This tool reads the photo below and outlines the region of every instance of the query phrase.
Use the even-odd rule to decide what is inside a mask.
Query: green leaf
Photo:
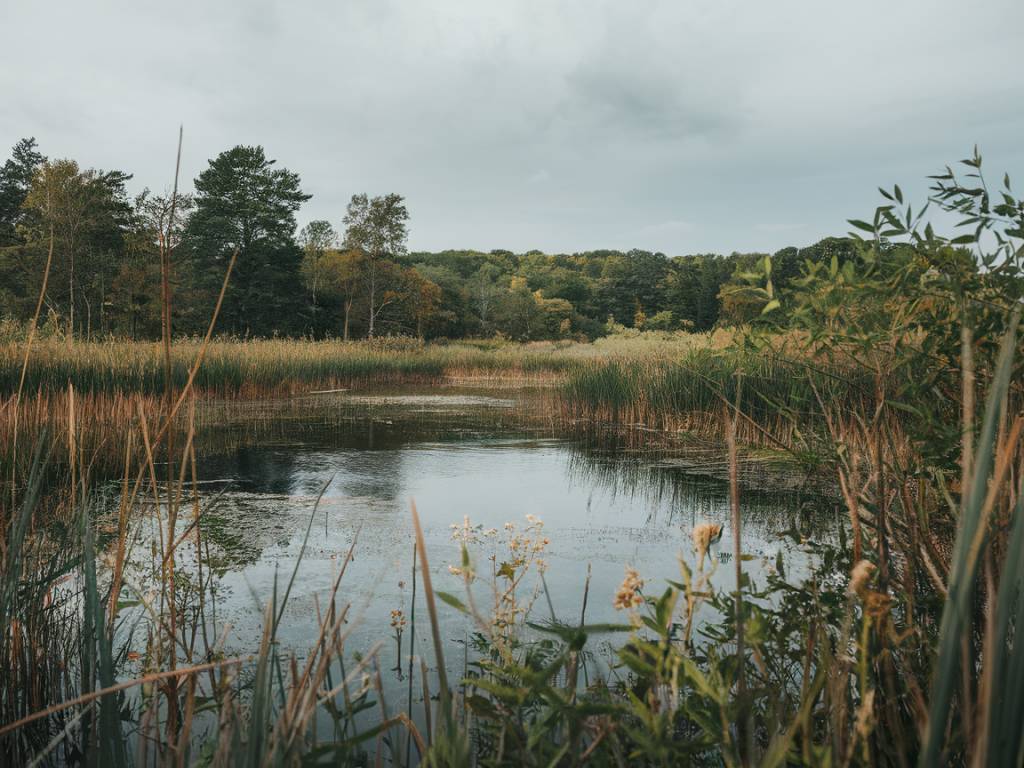
[[[515,580],[515,568],[511,563],[503,561],[497,571],[497,576],[506,578],[510,580]]]
[[[1010,385],[1020,312],[1018,305],[1013,311],[1001,345],[998,361],[989,390],[978,440],[969,494],[964,501],[953,551],[948,588],[940,626],[938,651],[930,695],[929,714],[918,765],[924,768],[939,764],[954,691],[959,684],[961,636],[975,588],[975,580],[980,551],[975,545],[975,539],[982,521],[982,513],[989,477],[994,461],[996,432],[1003,415],[1003,398]]]
[[[909,413],[920,418],[924,418],[924,414],[918,409],[905,403],[897,401],[887,400],[886,404],[893,408]]]
[[[443,602],[465,614],[470,612],[463,602],[453,595],[449,593],[441,591],[435,591],[435,593]]]

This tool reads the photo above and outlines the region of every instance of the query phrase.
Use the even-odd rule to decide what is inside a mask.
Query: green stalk
[[[968,499],[963,508],[954,548],[947,600],[944,607],[940,628],[939,647],[930,698],[929,716],[918,764],[921,768],[930,768],[939,765],[943,739],[950,713],[953,692],[958,682],[961,636],[970,611],[979,554],[971,545],[977,533],[987,490],[987,482],[993,466],[996,432],[1002,413],[1004,395],[1009,387],[1020,312],[1019,306],[1013,311],[1001,347],[998,363],[988,396],[974,461]],[[1019,552],[1011,551],[1011,556],[1019,556]]]

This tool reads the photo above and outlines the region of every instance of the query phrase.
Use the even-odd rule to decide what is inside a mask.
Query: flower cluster
[[[514,599],[506,597],[498,602],[494,608],[491,620],[492,627],[499,635],[503,635],[509,632],[516,624],[518,615],[525,613],[525,609],[519,606]]]
[[[491,564],[491,586],[493,601],[489,616],[477,616],[481,623],[487,626],[495,639],[500,638],[502,642],[514,635],[524,616],[528,615],[540,590],[540,581],[527,588],[527,575],[532,571],[540,575],[548,568],[544,556],[551,540],[543,534],[544,523],[534,515],[528,514],[525,525],[521,527],[512,522],[505,522],[501,530],[474,525],[467,516],[460,525],[451,525],[452,539],[460,543],[462,551],[462,562],[458,565],[448,565],[450,574],[463,578],[469,584],[475,581],[478,575],[469,552],[470,545],[489,544],[487,558]]]
[[[624,580],[617,590],[612,606],[617,610],[630,610],[641,606],[644,601],[642,594],[644,581],[636,570],[627,565]]]
[[[406,620],[403,611],[400,609],[395,609],[391,611],[391,627],[400,633],[406,627]]]
[[[470,520],[469,516],[464,516],[462,525],[451,524],[451,540],[465,544],[478,543],[484,538],[492,538],[497,535],[498,531],[493,528],[485,529],[482,524],[472,524]]]
[[[848,590],[851,595],[855,595],[864,598],[869,590],[869,583],[876,570],[876,566],[868,560],[863,559],[858,561],[852,570]]]
[[[515,571],[527,565],[532,565],[542,572],[546,571],[547,563],[541,556],[550,544],[550,539],[542,534],[544,523],[534,515],[526,515],[527,525],[522,529],[518,531],[512,523],[505,523],[505,529],[508,533],[507,545],[512,558],[507,564]]]
[[[721,524],[703,523],[695,526],[691,533],[695,548],[699,557],[699,569],[703,569],[704,561],[711,544],[716,542],[721,538],[723,526]]]

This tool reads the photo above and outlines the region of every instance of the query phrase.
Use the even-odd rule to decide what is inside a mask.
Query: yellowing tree
[[[329,250],[316,261],[316,275],[324,295],[334,298],[341,302],[343,314],[342,332],[344,341],[349,341],[349,327],[352,307],[359,291],[360,285],[366,265],[366,261],[362,253],[356,250]],[[304,269],[308,283],[312,279]]]

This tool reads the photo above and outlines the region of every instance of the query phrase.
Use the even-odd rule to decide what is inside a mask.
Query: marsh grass
[[[171,346],[168,367],[167,347],[160,343],[109,340],[101,342],[77,341],[72,347],[60,338],[41,339],[28,347],[21,336],[0,343],[0,392],[10,392],[0,403],[0,460],[6,485],[15,476],[26,477],[26,452],[15,450],[20,442],[32,445],[45,428],[56,446],[66,446],[70,435],[67,422],[69,384],[76,393],[79,440],[99,465],[116,468],[121,460],[120,441],[131,428],[140,404],[145,413],[157,413],[170,392],[180,392],[194,375],[190,389],[201,403],[244,403],[355,389],[364,390],[398,386],[484,386],[490,389],[529,389],[550,391],[568,380],[576,402],[570,410],[555,396],[536,398],[537,414],[554,423],[564,419],[597,418],[606,416],[586,386],[588,373],[621,382],[628,372],[639,377],[646,370],[662,370],[674,356],[721,345],[728,336],[720,334],[636,333],[602,339],[597,345],[566,342],[520,344],[499,340],[426,344],[407,338],[384,338],[369,342],[289,340],[178,340]],[[632,407],[635,418],[659,423],[651,407]],[[215,409],[200,407],[201,427],[209,425]],[[704,413],[697,411],[687,414],[690,425],[700,424]],[[186,428],[180,416],[172,423],[178,433]],[[200,350],[204,364],[192,371]],[[168,388],[167,369],[172,379]]]
[[[575,364],[576,358],[552,345],[503,346],[493,351],[468,345],[422,345],[411,342],[395,343],[384,339],[373,342],[349,342],[294,340],[218,341],[209,343],[205,361],[194,382],[197,392],[221,396],[259,397],[364,384],[432,383],[448,378],[470,378],[500,374],[503,379],[541,380],[562,374]],[[164,391],[165,375],[161,345],[153,343],[111,341],[75,344],[72,348],[60,342],[48,341],[37,345],[30,356],[24,389],[29,393],[63,391],[69,382],[81,393],[122,393],[159,394]],[[13,392],[17,386],[23,347],[13,342],[0,346],[0,391]],[[200,344],[195,341],[177,341],[170,356],[173,386],[183,387]]]
[[[633,424],[664,430],[721,435],[720,411],[724,403],[734,402],[737,392],[737,373],[742,377],[745,396],[736,427],[738,439],[748,444],[796,450],[824,426],[823,412],[815,395],[816,387],[827,387],[831,393],[830,404],[848,415],[864,411],[871,399],[870,381],[855,369],[827,368],[810,359],[791,359],[768,350],[753,352],[741,348],[721,350],[700,348],[674,359],[611,360],[594,362],[570,373],[561,389],[564,417],[581,422]]]
[[[206,359],[195,380],[195,390],[201,394],[252,398],[347,386],[373,384],[435,383],[447,380],[474,380],[508,383],[552,383],[596,360],[670,360],[695,350],[722,348],[734,334],[720,332],[703,334],[636,332],[605,337],[592,344],[568,341],[519,343],[497,340],[422,342],[404,337],[345,342],[335,340],[281,339],[215,339],[206,344]],[[61,338],[51,337],[37,340],[27,355],[23,390],[29,394],[63,392],[70,382],[81,394],[162,394],[165,390],[167,348],[162,343],[124,340],[79,341],[70,346]],[[25,333],[0,338],[0,394],[16,392],[26,358]],[[202,339],[176,339],[170,350],[170,374],[174,387],[183,387]]]

